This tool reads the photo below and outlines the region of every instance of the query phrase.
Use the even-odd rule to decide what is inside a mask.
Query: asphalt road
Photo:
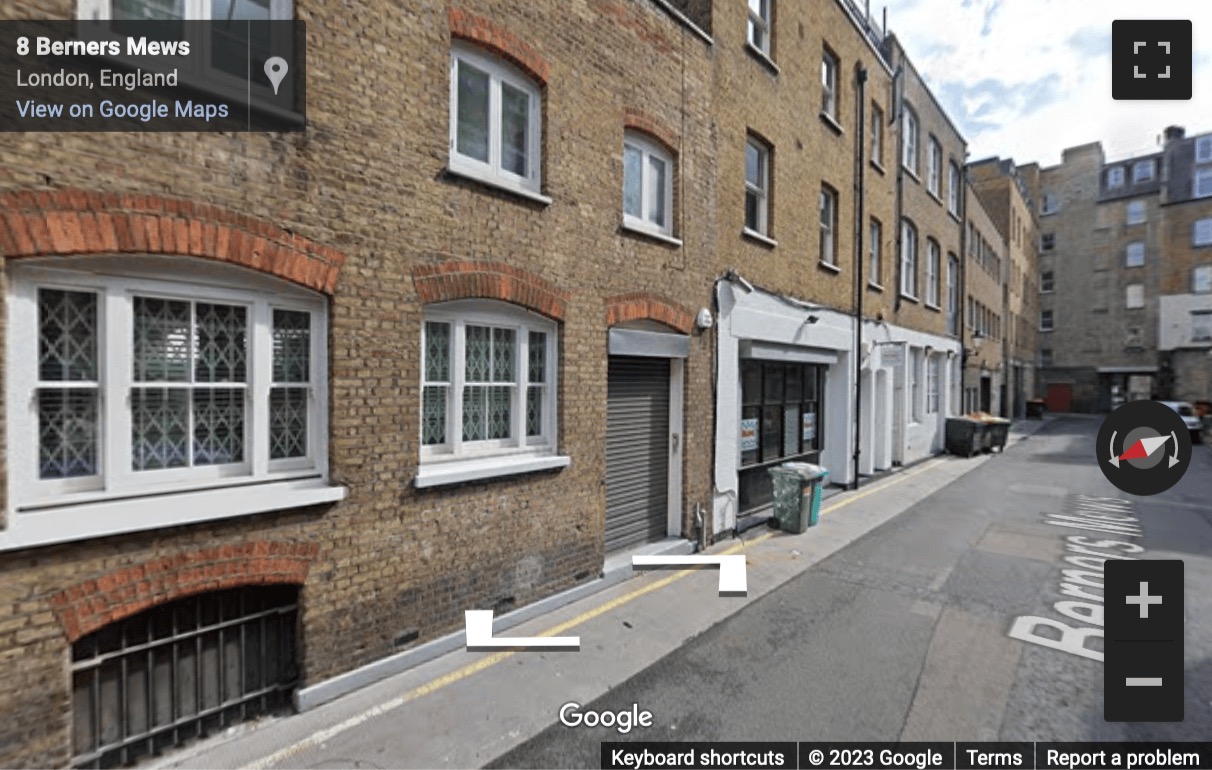
[[[1206,740],[1212,719],[1212,597],[1199,587],[1212,585],[1212,448],[1198,445],[1189,471],[1177,487],[1153,498],[1130,498],[1109,484],[1095,464],[1093,449],[1099,419],[1068,416],[1055,422],[679,648],[583,709],[621,711],[636,705],[653,713],[653,726],[621,735],[616,730],[555,725],[491,763],[492,767],[599,767],[601,741],[1124,740]],[[1057,611],[1062,581],[1074,536],[1087,545],[1106,538],[1143,547],[1137,558],[1186,561],[1186,703],[1183,723],[1108,723],[1103,720],[1102,663],[1089,657],[1008,636],[1017,617],[1036,616],[1080,626]],[[1117,535],[1048,523],[1047,515],[1071,513],[1085,497],[1122,499],[1144,535]],[[1101,652],[1101,639],[1088,644]]]

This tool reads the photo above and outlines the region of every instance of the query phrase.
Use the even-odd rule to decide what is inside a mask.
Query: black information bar
[[[605,742],[601,744],[601,768],[640,770],[656,768],[726,769],[799,768],[807,770],[1155,770],[1179,769],[1212,770],[1212,742],[1135,742],[1131,743],[1081,742],[837,742]]]
[[[0,21],[0,132],[150,132],[303,131],[306,125],[306,40],[304,22],[291,20],[155,21],[114,19],[79,21]]]

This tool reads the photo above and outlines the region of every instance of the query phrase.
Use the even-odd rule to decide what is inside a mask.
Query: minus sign
[[[1159,687],[1163,686],[1163,679],[1160,677],[1127,677],[1125,681],[1127,687]]]

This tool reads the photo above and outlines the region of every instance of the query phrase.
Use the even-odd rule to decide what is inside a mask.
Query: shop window
[[[816,461],[823,446],[823,390],[825,369],[822,365],[743,360],[741,370],[740,510],[753,510],[772,501],[772,492],[768,467],[789,460]]]

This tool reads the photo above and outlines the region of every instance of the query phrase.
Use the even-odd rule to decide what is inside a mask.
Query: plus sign
[[[1150,596],[1148,592],[1148,582],[1140,582],[1140,595],[1134,596],[1129,596],[1125,599],[1127,604],[1135,604],[1139,606],[1139,617],[1146,620],[1149,616],[1149,605],[1153,604],[1162,605],[1162,598],[1160,595]]]

